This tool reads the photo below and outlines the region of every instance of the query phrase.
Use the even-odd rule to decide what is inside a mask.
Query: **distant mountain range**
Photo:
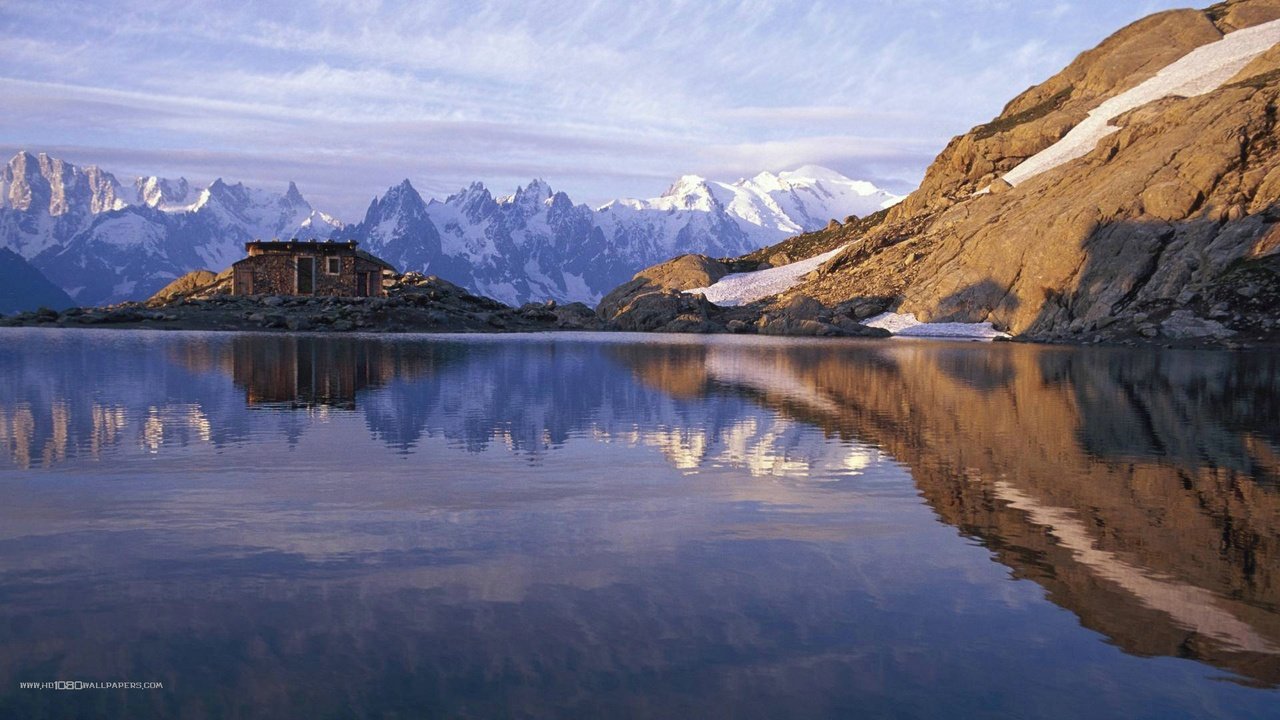
[[[243,243],[253,239],[300,237],[351,238],[400,268],[433,274],[510,304],[549,299],[592,302],[642,268],[674,254],[693,252],[719,256],[738,255],[798,233],[822,228],[830,219],[867,214],[897,202],[898,196],[823,168],[813,166],[726,183],[685,175],[660,197],[648,200],[617,200],[593,210],[537,179],[508,196],[495,197],[478,182],[443,200],[424,199],[407,179],[373,200],[363,220],[351,226],[314,208],[291,182],[283,194],[217,181],[199,190],[182,178],[139,177],[126,184],[94,165],[81,168],[45,154],[19,153],[0,169],[0,246],[18,254],[83,306],[146,298],[175,278],[194,269],[222,270],[243,255]]]

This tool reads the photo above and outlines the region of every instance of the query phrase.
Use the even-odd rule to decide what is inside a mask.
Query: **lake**
[[[1280,357],[1273,353],[1123,350],[970,343],[567,334],[511,336],[329,336],[9,329],[0,336],[0,717],[226,717],[1085,718],[1276,717],[1280,711]],[[20,682],[160,682],[161,688],[26,689]]]

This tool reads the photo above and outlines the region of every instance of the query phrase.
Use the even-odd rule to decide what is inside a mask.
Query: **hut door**
[[[357,292],[357,296],[362,297],[366,297],[370,296],[370,273],[366,272],[357,273],[357,281],[356,286]]]
[[[233,293],[237,295],[250,295],[254,294],[253,281],[253,271],[248,268],[235,268],[233,278]]]
[[[315,282],[316,260],[314,257],[301,257],[297,259],[297,290],[298,294],[314,294]]]

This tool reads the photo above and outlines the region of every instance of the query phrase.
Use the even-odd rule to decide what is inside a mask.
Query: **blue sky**
[[[659,194],[677,175],[695,173],[726,180],[815,162],[902,192],[913,187],[948,138],[992,117],[1018,92],[1046,78],[1128,21],[1181,3],[1156,0],[866,0],[838,2],[682,1],[385,2],[378,0],[326,0],[304,7],[288,3],[223,2],[8,0],[0,3],[0,151],[44,150],[80,164],[98,164],[123,176],[138,174],[184,175],[202,184],[218,177],[281,190],[292,179],[315,205],[355,221],[372,197],[406,176],[426,195],[442,196],[477,178],[501,194],[536,175],[582,202]]]

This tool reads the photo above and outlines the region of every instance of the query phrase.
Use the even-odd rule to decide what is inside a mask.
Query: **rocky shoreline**
[[[682,290],[707,284],[732,268],[714,259],[690,255],[641,271],[635,279],[606,296],[595,310],[582,303],[529,303],[517,308],[477,295],[437,277],[413,273],[397,278],[388,288],[387,298],[272,296],[232,296],[224,280],[209,273],[210,283],[175,282],[178,291],[162,292],[150,300],[95,308],[73,308],[62,311],[43,308],[0,318],[0,327],[96,328],[216,331],[416,333],[504,333],[566,331],[734,334],[798,337],[888,338],[890,332],[861,324],[867,318],[894,307],[890,298],[864,298],[829,307],[806,295],[781,296],[737,307],[722,307]],[[1280,345],[1275,337],[1194,336],[1166,331],[1167,321],[1153,333],[1146,324],[1134,331],[1051,338],[1013,337],[1011,341],[1055,344],[1163,347],[1233,348]]]
[[[133,302],[98,308],[72,308],[61,312],[45,308],[0,318],[0,327],[90,327],[174,330],[320,332],[524,332],[551,330],[601,330],[604,324],[590,307],[580,303],[559,305],[553,302],[513,307],[476,295],[437,277],[412,274],[398,280],[386,298],[292,296],[232,296],[226,287],[202,287],[190,292],[163,297],[164,292],[147,302]]]

